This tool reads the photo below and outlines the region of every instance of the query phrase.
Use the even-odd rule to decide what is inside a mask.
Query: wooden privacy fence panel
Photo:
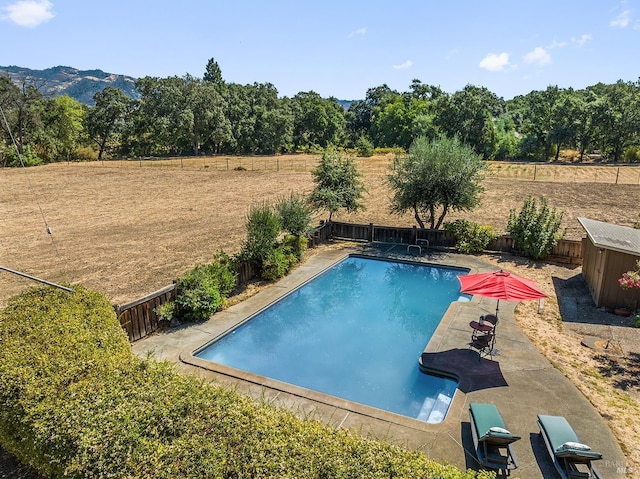
[[[114,308],[121,325],[126,332],[130,342],[138,340],[152,333],[158,329],[158,318],[155,309],[162,304],[175,299],[175,284],[171,284],[151,294],[139,299],[123,305],[116,305]]]
[[[562,239],[552,248],[549,259],[565,263],[574,264],[582,264],[582,240],[572,240]],[[518,252],[514,247],[514,241],[508,234],[497,238],[487,246],[487,250],[492,251],[509,252],[517,254]]]
[[[242,261],[237,267],[236,271],[237,275],[236,280],[236,284],[243,284],[247,283],[256,276],[255,270],[251,264],[246,261]]]
[[[308,247],[311,248],[316,247],[325,242],[331,237],[332,227],[331,223],[327,222],[321,221],[320,226],[316,228],[308,239]]]
[[[402,244],[416,244],[423,240],[427,240],[430,246],[452,247],[456,244],[453,235],[440,229],[430,229],[382,226],[332,222],[331,227],[331,237],[338,239],[347,239],[359,241],[371,241]],[[550,259],[571,264],[582,264],[582,241],[561,239],[551,251]],[[496,251],[518,253],[514,248],[514,240],[508,235],[504,235],[497,238],[487,246],[487,251]]]
[[[551,258],[567,262],[571,264],[582,264],[583,260],[583,244],[582,240],[572,240],[560,239],[551,252]]]
[[[348,239],[360,241],[371,241],[404,244],[416,244],[422,240],[427,240],[430,246],[454,246],[454,239],[452,235],[442,230],[428,229],[424,229],[415,227],[402,227],[380,226],[372,224],[367,225],[335,222],[331,222],[331,237],[339,239]]]
[[[373,241],[373,234],[372,229],[373,225],[367,225],[344,223],[334,222],[330,222],[331,237],[338,239],[347,239],[359,241]]]

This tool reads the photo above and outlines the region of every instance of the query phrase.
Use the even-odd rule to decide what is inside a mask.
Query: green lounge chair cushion
[[[497,408],[494,404],[478,403],[470,403],[470,409],[474,420],[479,441],[495,439],[498,440],[515,440],[520,439],[520,436],[511,433],[507,430],[503,420]]]
[[[589,449],[585,451],[585,445],[581,444],[575,432],[565,418],[561,416],[556,416],[538,415],[539,422],[556,456],[561,458],[574,459],[598,459],[602,458],[602,454]]]

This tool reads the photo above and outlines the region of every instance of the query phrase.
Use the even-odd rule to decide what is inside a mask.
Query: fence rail
[[[234,156],[230,155],[189,157],[119,159],[88,162],[76,162],[68,164],[80,166],[96,167],[181,169],[212,170],[244,170],[303,173],[312,171],[318,165],[320,156],[312,154],[287,154],[264,156]],[[599,164],[585,163],[577,164],[487,161],[486,177],[493,178],[553,182],[623,184],[640,185],[640,164]],[[355,161],[359,170],[366,174],[388,174],[393,165],[394,154],[388,154],[369,157],[356,157]]]

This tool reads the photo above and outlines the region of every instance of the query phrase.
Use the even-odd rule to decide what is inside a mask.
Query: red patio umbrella
[[[496,316],[498,315],[499,305],[499,300],[514,301],[529,300],[545,298],[547,295],[540,291],[534,281],[516,275],[502,270],[492,272],[458,276],[461,286],[461,292],[463,293],[497,299]]]

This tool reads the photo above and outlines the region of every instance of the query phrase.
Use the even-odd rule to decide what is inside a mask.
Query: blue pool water
[[[452,301],[461,300],[457,276],[468,272],[457,269],[356,257],[349,257],[270,306],[234,330],[196,353],[197,357],[374,407],[433,423],[443,420],[458,384],[452,379],[423,374],[419,369],[418,359]]]

